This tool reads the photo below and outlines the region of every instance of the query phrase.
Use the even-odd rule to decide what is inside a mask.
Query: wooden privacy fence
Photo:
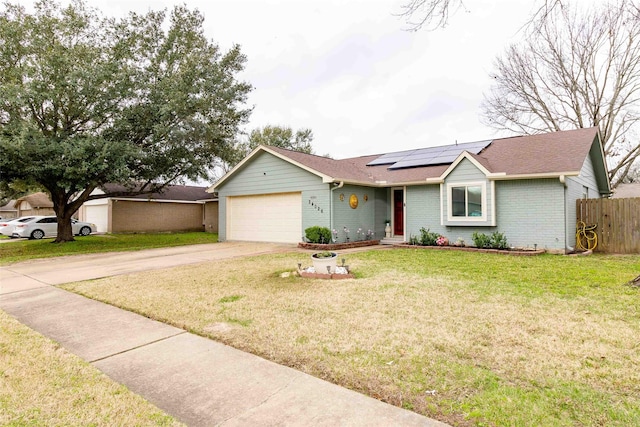
[[[640,198],[621,198],[619,199],[581,199],[576,201],[577,222],[582,221],[588,225],[598,224],[596,230],[598,243],[595,252],[628,254],[633,253],[640,253]]]

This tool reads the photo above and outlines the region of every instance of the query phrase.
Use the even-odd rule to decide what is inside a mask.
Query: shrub
[[[436,245],[436,242],[440,234],[431,232],[429,231],[431,230],[423,228],[420,229],[420,244],[424,246],[432,246]]]
[[[509,248],[509,247],[505,234],[497,231],[491,234],[490,236],[483,233],[474,232],[472,237],[474,244],[477,248],[485,248],[500,249],[504,250]]]
[[[313,243],[327,244],[331,242],[331,232],[329,228],[317,226],[313,226],[305,229],[305,236],[308,242]]]
[[[491,246],[491,237],[483,233],[474,232],[472,236],[472,241],[473,239],[474,245],[478,248],[490,248]]]
[[[496,231],[491,235],[490,244],[492,248],[497,249],[508,249],[509,246],[505,235],[502,233]]]

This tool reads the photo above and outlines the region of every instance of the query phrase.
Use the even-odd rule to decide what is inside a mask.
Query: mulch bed
[[[307,243],[298,243],[298,247],[304,249],[316,250],[321,251],[333,251],[337,250],[354,248],[370,246],[379,245],[381,240],[365,240],[363,241],[356,241],[344,243],[321,244]]]
[[[490,249],[484,249],[472,247],[448,246],[431,246],[411,245],[407,243],[397,244],[393,245],[393,246],[398,248],[415,249],[450,250],[475,252],[486,253],[493,253],[505,255],[522,256],[533,256],[542,254],[546,252],[544,249],[530,250],[526,250],[510,249],[506,250]]]

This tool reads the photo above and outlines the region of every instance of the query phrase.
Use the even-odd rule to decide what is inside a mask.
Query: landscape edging
[[[488,249],[471,247],[447,246],[433,246],[411,245],[407,243],[400,244],[394,244],[393,247],[400,248],[405,248],[443,250],[453,250],[474,252],[487,253],[492,253],[504,255],[521,256],[531,256],[543,254],[547,251],[543,249],[529,250],[510,250]]]
[[[379,245],[381,240],[365,240],[363,241],[358,241],[342,243],[320,244],[302,242],[298,243],[298,247],[304,249],[308,249],[322,251],[332,251],[344,249],[348,249],[362,247]]]

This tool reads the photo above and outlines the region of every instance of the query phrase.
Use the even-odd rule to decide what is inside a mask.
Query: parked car
[[[11,237],[14,229],[17,224],[31,220],[34,217],[30,216],[25,217],[21,217],[12,219],[5,220],[0,222],[0,234]]]
[[[44,237],[53,237],[57,236],[57,216],[34,216],[29,220],[15,225],[12,235],[14,237],[18,237],[34,239],[41,239]],[[86,236],[98,230],[97,229],[96,225],[91,223],[78,221],[79,220],[72,219],[72,231],[74,235],[79,235]]]

